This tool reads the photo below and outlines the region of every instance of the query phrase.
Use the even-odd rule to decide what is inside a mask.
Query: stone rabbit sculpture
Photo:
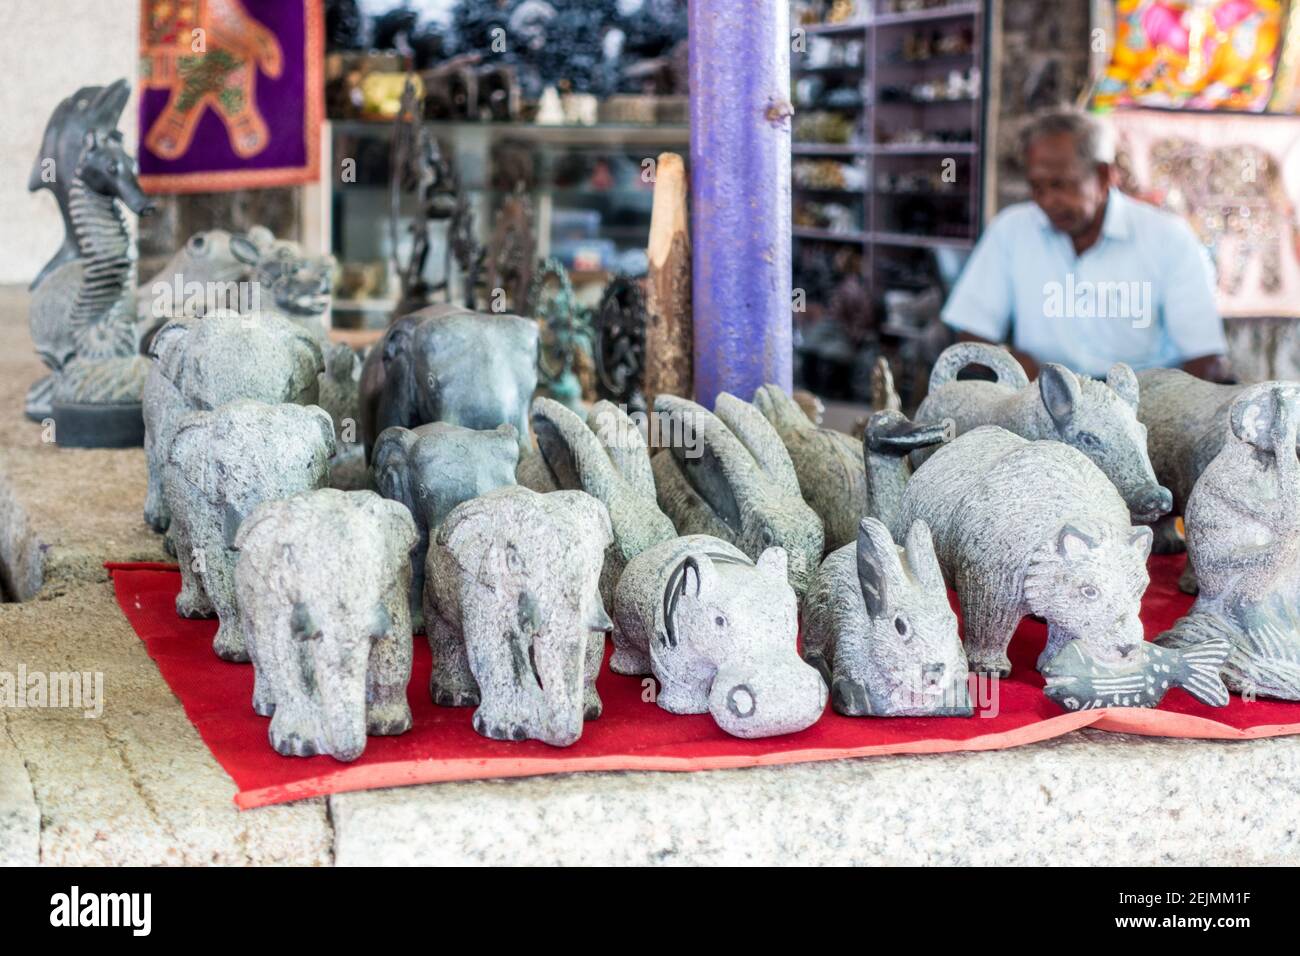
[[[1163,645],[1176,648],[1201,648],[1209,641],[1226,640],[1232,647],[1222,673],[1231,691],[1287,700],[1300,700],[1300,464],[1296,450],[1300,410],[1300,383],[1269,382],[1238,390],[1227,412],[1227,437],[1217,455],[1206,465],[1189,496],[1186,508],[1187,547],[1199,584],[1199,597],[1188,614],[1157,640]]]
[[[413,629],[424,630],[423,605],[426,560],[431,535],[457,505],[495,489],[513,484],[519,451],[517,434],[513,425],[503,425],[491,431],[477,431],[437,421],[411,430],[395,426],[384,431],[376,441],[373,472],[376,489],[386,498],[399,501],[408,507],[416,522],[417,538],[411,553],[413,571],[410,598]]]
[[[613,626],[600,599],[599,583],[604,554],[613,538],[608,515],[602,503],[582,492],[566,490],[544,495],[516,485],[487,493],[456,507],[438,530],[428,558],[425,599],[425,622],[434,660],[430,690],[435,703],[451,706],[478,704],[472,723],[480,735],[507,740],[539,739],[555,746],[567,746],[580,738],[584,719],[598,718],[602,706],[594,685],[604,648],[603,635]]]
[[[981,425],[996,425],[1029,440],[1057,440],[1070,445],[1086,455],[1116,485],[1136,523],[1150,523],[1171,510],[1172,497],[1168,489],[1158,484],[1147,450],[1146,431],[1138,421],[1139,385],[1133,371],[1122,362],[1112,366],[1105,383],[1077,375],[1059,364],[1044,364],[1036,384],[1031,385],[1019,363],[1003,347],[969,342],[952,345],[941,354],[931,373],[928,396],[916,412],[917,422],[937,422],[951,417],[959,435]],[[955,380],[958,373],[972,363],[988,367],[997,374],[997,382]]]
[[[189,411],[213,409],[242,398],[273,405],[284,403],[308,405],[317,403],[323,363],[320,345],[308,334],[288,321],[274,317],[223,315],[169,322],[154,336],[149,353],[153,360],[145,385],[143,403],[148,483],[144,511],[145,521],[158,532],[166,531],[170,519],[162,482],[163,465],[180,418]]]
[[[602,570],[601,593],[607,607],[612,607],[615,585],[629,561],[647,548],[677,536],[672,521],[659,509],[649,455],[644,438],[629,417],[610,402],[602,401],[593,405],[587,422],[558,401],[540,396],[532,404],[532,423],[539,450],[532,467],[541,471],[534,490],[543,491],[556,488],[584,491],[601,501],[608,511],[614,537]],[[529,479],[521,467],[521,478]]]
[[[255,675],[253,706],[258,714],[272,717],[268,733],[272,748],[284,755],[328,754],[343,762],[357,759],[364,750],[368,735],[397,735],[411,728],[412,719],[406,695],[412,668],[412,638],[407,606],[410,570],[408,555],[417,531],[407,509],[370,491],[344,492],[327,488],[263,504],[242,524],[234,542],[240,556],[234,574],[243,629]]]
[[[217,656],[230,661],[248,661],[246,643],[237,612],[234,578],[236,557],[233,540],[244,519],[261,503],[325,486],[328,479],[328,461],[334,451],[333,425],[327,413],[315,406],[271,405],[242,400],[223,405],[215,411],[190,413],[179,421],[167,459],[165,481],[183,587],[175,600],[178,615],[189,618],[217,615],[220,623],[213,645]]]
[[[537,322],[519,316],[472,312],[450,305],[434,305],[406,316],[393,323],[365,359],[360,382],[361,430],[369,461],[375,439],[386,427],[397,426],[409,428],[439,420],[473,429],[485,430],[511,423],[520,436],[521,452],[528,451],[528,411],[537,383],[539,332]]]
[[[1146,565],[1152,538],[1150,527],[1130,525],[1129,509],[1103,473],[1078,450],[1056,441],[1028,441],[992,425],[965,433],[937,450],[908,482],[892,533],[901,538],[917,519],[928,524],[946,581],[957,591],[963,613],[966,652],[973,670],[1008,675],[1011,666],[1006,651],[1019,620],[1030,613],[1046,620],[1049,632],[1048,646],[1039,660],[1040,668],[1070,641],[1077,640],[1100,661],[1117,661],[1143,649],[1145,642],[1139,615],[1140,600],[1149,582]]]
[[[928,527],[921,521],[914,522],[908,532],[905,549],[897,547],[885,525],[875,518],[861,520],[858,540],[831,553],[818,569],[806,599],[803,620],[804,656],[830,686],[832,705],[837,712],[849,716],[970,716],[973,712],[967,684],[968,665]]]
[[[653,674],[661,686],[655,700],[663,710],[679,714],[710,713],[720,728],[735,737],[752,738],[797,732],[814,724],[824,711],[828,691],[819,673],[800,658],[797,651],[798,622],[796,597],[788,582],[785,554],[779,547],[768,548],[755,563],[732,544],[710,536],[692,535],[657,544],[632,560],[618,584],[615,600],[615,650],[610,667],[617,673],[637,675]]]
[[[781,547],[787,554],[789,581],[801,599],[823,554],[825,538],[821,519],[803,498],[793,464],[778,434],[758,410],[724,391],[718,396],[714,414],[690,400],[663,394],[655,398],[655,412],[668,418],[671,435],[694,439],[677,441],[654,457],[652,464],[660,505],[681,535],[708,534],[734,544],[754,561],[770,547]]]

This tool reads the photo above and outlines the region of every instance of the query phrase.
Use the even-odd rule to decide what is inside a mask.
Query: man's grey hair
[[[1115,140],[1113,128],[1109,122],[1099,116],[1072,108],[1059,108],[1037,114],[1029,119],[1020,132],[1021,156],[1025,155],[1032,143],[1044,137],[1065,134],[1071,135],[1075,143],[1078,159],[1086,168],[1101,163],[1109,164],[1115,162]]]

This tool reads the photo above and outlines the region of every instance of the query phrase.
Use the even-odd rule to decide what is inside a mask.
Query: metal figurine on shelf
[[[647,316],[644,281],[619,273],[608,284],[596,312],[596,345],[595,352],[598,393],[600,397],[622,405],[634,413],[647,411],[645,393],[646,332]]]
[[[51,373],[28,389],[24,413],[37,422],[53,416],[58,444],[88,447],[138,446],[144,439],[140,404],[149,362],[139,354],[133,287],[134,250],[119,203],[137,214],[148,215],[154,208],[137,183],[134,161],[126,152],[116,124],[131,91],[125,79],[104,87],[84,87],[61,102],[50,118],[28,184],[29,191],[51,190],[58,204],[66,228],[63,245],[32,282],[29,322],[33,343]]]
[[[549,258],[542,263],[534,275],[529,297],[528,314],[539,322],[541,339],[538,359],[539,385],[551,397],[575,410],[581,407],[583,389],[580,372],[591,368],[594,363],[594,339],[589,317],[577,302],[567,271],[557,258]]]
[[[663,542],[641,553],[629,563],[616,589],[613,672],[629,675],[654,675],[660,684],[655,700],[660,708],[675,714],[711,714],[718,726],[735,737],[754,738],[797,732],[814,724],[824,712],[828,692],[820,674],[798,656],[798,600],[787,579],[786,552],[779,547],[766,548],[755,562],[730,543],[708,535],[691,535]]]
[[[522,182],[515,182],[513,193],[505,198],[495,217],[492,234],[488,244],[487,264],[488,310],[518,312],[526,308],[536,254],[536,242],[532,202]],[[504,302],[498,302],[498,294],[504,295]]]
[[[1196,649],[1211,641],[1227,639],[1232,649],[1222,671],[1229,689],[1239,693],[1288,700],[1300,700],[1300,463],[1296,449],[1300,415],[1300,383],[1269,382],[1241,389],[1227,411],[1227,436],[1219,452],[1204,468],[1186,504],[1187,548],[1200,587],[1197,599],[1189,613],[1158,639],[1163,646]]]
[[[959,434],[982,425],[996,425],[1031,441],[1054,440],[1071,445],[1092,460],[1118,488],[1136,522],[1152,523],[1171,510],[1171,492],[1159,484],[1147,451],[1146,435],[1137,417],[1139,397],[1138,379],[1127,365],[1116,362],[1103,382],[1080,376],[1058,364],[1043,365],[1036,383],[1030,383],[1022,367],[1004,347],[971,342],[954,344],[942,353],[931,371],[929,393],[915,415],[919,422],[937,422],[951,417]],[[981,365],[994,371],[997,382],[957,380],[957,374],[968,365]]]

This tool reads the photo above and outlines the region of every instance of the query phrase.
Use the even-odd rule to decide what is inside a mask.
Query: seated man
[[[1103,377],[1114,362],[1125,362],[1135,369],[1178,366],[1199,377],[1221,380],[1227,376],[1223,325],[1214,301],[1212,268],[1204,249],[1183,219],[1128,197],[1114,187],[1114,143],[1109,127],[1088,114],[1063,109],[1032,119],[1021,139],[1033,201],[1006,207],[985,229],[942,312],[943,321],[965,340],[1007,342],[1032,379],[1040,363],[1055,362],[1092,377]]]

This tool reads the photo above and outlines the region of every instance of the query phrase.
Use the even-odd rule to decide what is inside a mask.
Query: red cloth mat
[[[1225,709],[1209,708],[1175,688],[1157,711],[1123,708],[1068,714],[1041,694],[1042,680],[1032,666],[1047,637],[1042,623],[1025,620],[1012,643],[1013,674],[1009,679],[981,686],[976,716],[968,718],[846,718],[829,709],[817,724],[801,733],[759,740],[740,740],[721,732],[708,715],[674,716],[643,700],[643,680],[603,671],[597,684],[605,706],[603,717],[586,724],[581,740],[569,748],[554,748],[536,741],[500,742],[480,737],[471,727],[472,708],[434,707],[426,691],[431,664],[427,641],[417,635],[409,696],[415,725],[398,737],[370,737],[363,757],[348,765],[329,757],[293,758],[276,754],[267,741],[268,720],[252,712],[252,667],[222,662],[210,649],[217,622],[179,619],[173,604],[181,579],[172,565],[109,564],[119,604],[207,745],[238,786],[237,806],[248,808],[339,792],[420,783],[579,771],[632,770],[686,771],[803,762],[861,756],[1001,749],[1052,738],[1085,726],[1148,735],[1238,739],[1300,733],[1300,703],[1233,700]],[[1143,616],[1148,638],[1165,630],[1191,603],[1175,586],[1185,558],[1153,557]]]

